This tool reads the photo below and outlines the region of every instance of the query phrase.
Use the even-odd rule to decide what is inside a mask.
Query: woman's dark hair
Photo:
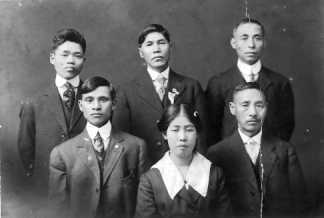
[[[164,110],[160,120],[158,121],[157,126],[160,132],[165,133],[166,133],[167,130],[170,124],[175,118],[181,114],[182,114],[188,118],[190,122],[194,125],[198,133],[201,132],[202,126],[200,118],[198,113],[191,105],[187,104],[172,104]]]
[[[59,46],[65,42],[68,41],[76,43],[80,45],[83,51],[84,54],[86,50],[86,41],[83,35],[76,30],[71,28],[66,28],[68,29],[62,29],[57,32],[53,38],[52,42],[51,51],[52,52],[54,52],[57,48]]]
[[[147,35],[153,32],[157,32],[162,34],[169,43],[170,41],[170,35],[167,29],[166,28],[159,24],[150,24],[144,28],[140,33],[138,38],[138,42],[139,48],[145,40]]]
[[[102,77],[96,76],[92,77],[91,77],[85,80],[81,86],[79,92],[80,93],[79,98],[81,99],[83,94],[85,94],[93,91],[97,88],[101,86],[105,86],[109,87],[110,93],[110,95],[112,99],[112,101],[114,101],[116,96],[116,92],[115,89],[109,81]]]

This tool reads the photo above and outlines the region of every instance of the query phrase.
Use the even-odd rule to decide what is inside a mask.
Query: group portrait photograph
[[[324,3],[320,0],[307,1],[301,0],[92,0],[0,0],[0,214],[0,218],[319,218],[324,216]]]

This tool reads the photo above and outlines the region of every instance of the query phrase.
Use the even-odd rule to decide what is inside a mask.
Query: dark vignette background
[[[28,217],[28,210],[24,205],[25,197],[24,178],[21,164],[18,157],[16,141],[19,121],[18,116],[21,101],[27,97],[42,91],[53,81],[54,71],[49,62],[49,49],[52,37],[57,30],[64,27],[73,27],[84,33],[88,43],[87,60],[82,75],[83,79],[91,75],[102,75],[118,84],[134,77],[143,67],[137,53],[137,34],[147,23],[161,23],[170,31],[174,46],[172,52],[172,66],[175,70],[199,80],[204,88],[210,76],[221,72],[236,61],[229,43],[232,26],[244,14],[243,0],[96,0],[0,0],[0,126],[2,202],[2,217]],[[324,140],[323,131],[324,105],[324,77],[323,73],[324,59],[324,30],[323,25],[324,5],[323,1],[317,0],[308,1],[304,0],[249,0],[249,11],[252,17],[256,17],[266,26],[267,36],[267,46],[263,59],[264,64],[290,78],[293,86],[296,102],[296,126],[292,141],[296,146],[302,165],[310,194],[309,198],[315,212],[322,195],[319,188],[324,186],[323,177],[323,149]]]

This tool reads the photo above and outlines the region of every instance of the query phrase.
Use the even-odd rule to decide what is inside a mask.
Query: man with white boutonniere
[[[138,51],[140,56],[144,61],[146,68],[142,73],[129,82],[122,84],[117,91],[117,101],[116,110],[113,117],[113,124],[121,129],[146,140],[148,147],[148,158],[151,165],[161,158],[168,148],[163,139],[162,135],[156,127],[156,123],[161,116],[163,109],[172,104],[181,103],[191,104],[198,113],[202,120],[204,128],[206,123],[205,116],[205,103],[203,91],[198,81],[183,75],[177,73],[172,70],[169,65],[170,54],[172,45],[169,33],[161,24],[150,24],[139,34],[138,41]],[[198,150],[204,154],[205,148],[205,127],[199,140]]]

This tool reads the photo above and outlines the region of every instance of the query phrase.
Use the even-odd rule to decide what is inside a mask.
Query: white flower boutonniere
[[[172,105],[173,103],[174,105],[175,98],[178,94],[179,96],[179,93],[177,89],[176,88],[172,88],[171,93],[169,90],[168,95],[168,97]]]

